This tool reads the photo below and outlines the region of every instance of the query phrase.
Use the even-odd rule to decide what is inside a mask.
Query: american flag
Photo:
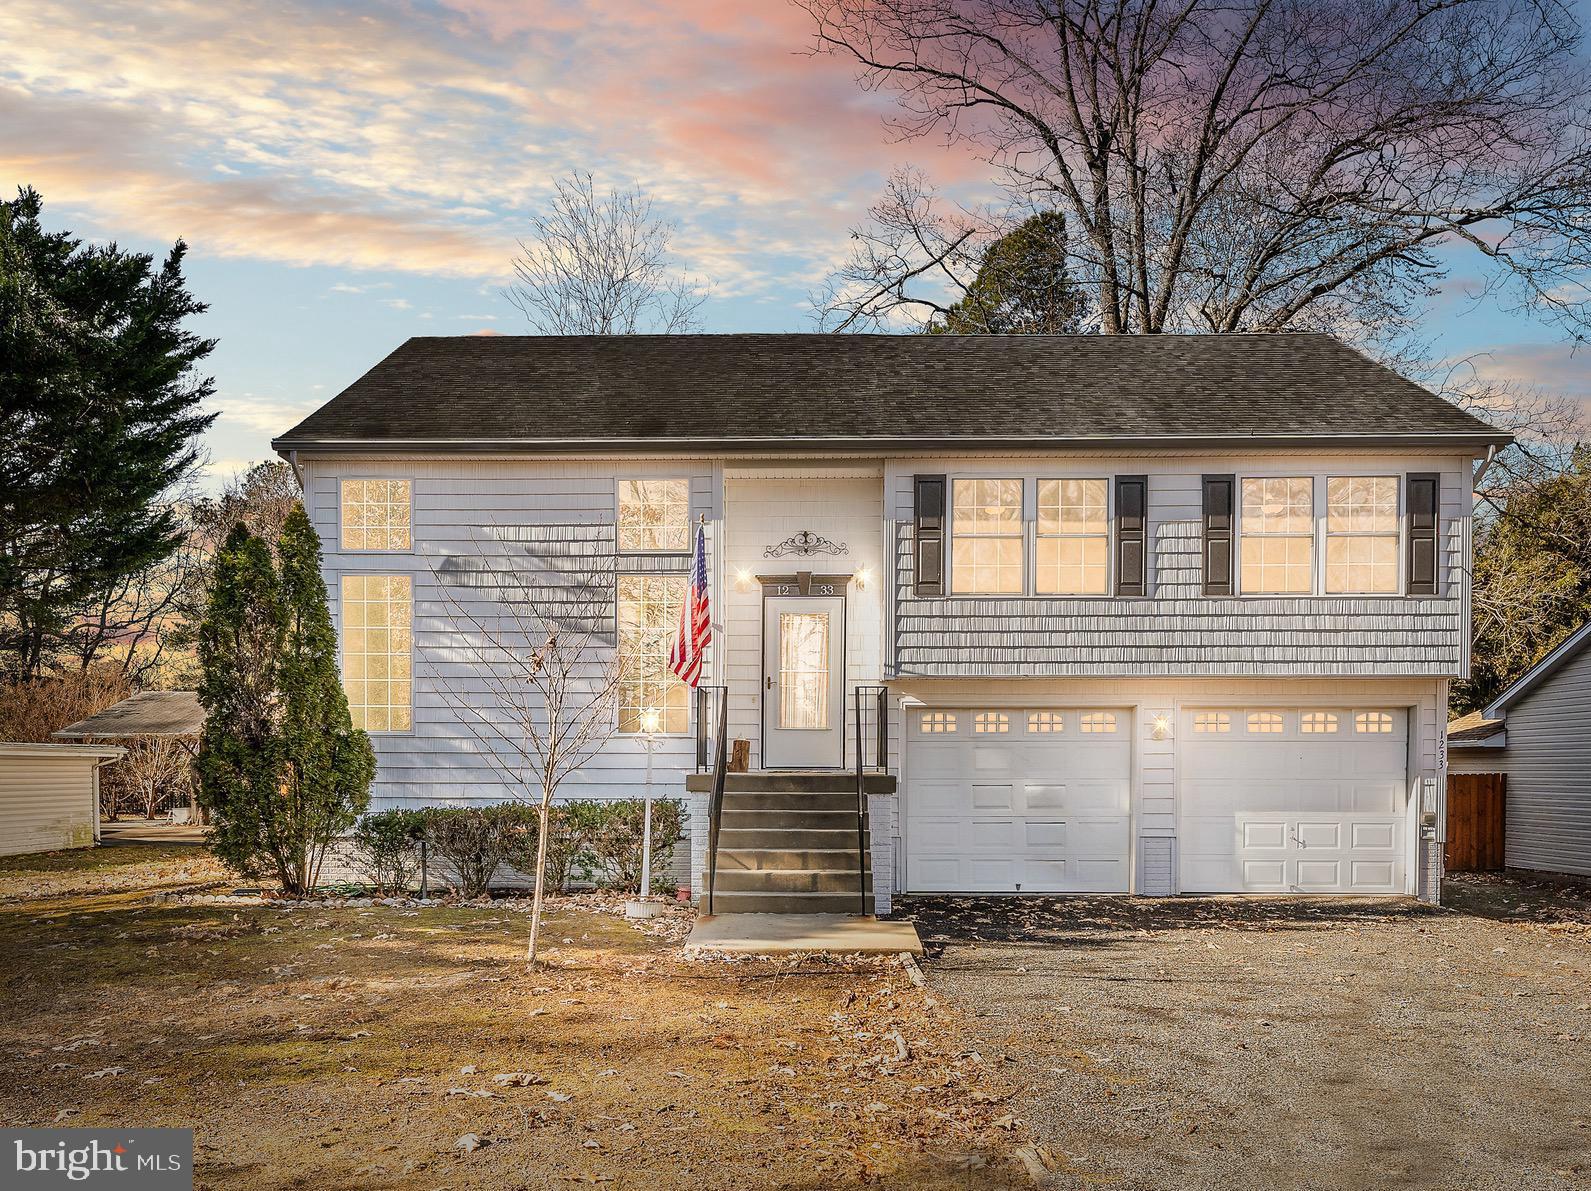
[[[711,639],[705,548],[704,526],[698,525],[689,588],[682,606],[677,634],[669,655],[669,668],[688,686],[694,688],[699,685],[705,651]]]

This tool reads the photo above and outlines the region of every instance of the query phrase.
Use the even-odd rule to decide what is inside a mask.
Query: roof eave
[[[1591,622],[1588,622],[1569,636],[1535,665],[1500,694],[1496,700],[1484,709],[1483,714],[1489,719],[1501,718],[1508,707],[1517,702],[1532,689],[1551,676],[1574,658],[1591,639]]]
[[[1499,432],[1434,432],[1288,435],[1284,434],[1031,436],[870,436],[866,437],[774,436],[753,438],[677,437],[575,439],[484,438],[480,439],[352,438],[325,439],[289,434],[272,440],[272,449],[284,457],[297,453],[501,454],[558,454],[599,452],[641,454],[663,451],[713,451],[743,453],[813,449],[882,453],[929,450],[964,450],[1065,448],[1074,450],[1136,448],[1325,447],[1440,447],[1471,451],[1506,447],[1513,437]]]

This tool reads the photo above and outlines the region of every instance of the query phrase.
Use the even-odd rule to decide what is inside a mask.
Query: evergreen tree
[[[212,844],[221,858],[247,874],[257,874],[261,858],[280,854],[275,822],[280,793],[282,743],[278,729],[277,671],[286,628],[279,587],[267,545],[240,524],[228,535],[216,557],[208,607],[197,638],[201,674],[199,698],[207,713],[198,756],[199,801],[212,815]]]
[[[1068,271],[1066,222],[1062,213],[1050,211],[1031,216],[987,248],[965,296],[928,327],[931,334],[1059,334],[1076,332],[1083,307],[1082,296],[1072,282]]]
[[[0,439],[6,446],[0,453],[0,672],[29,678],[48,668],[81,611],[126,580],[166,560],[182,541],[176,510],[163,497],[193,470],[199,458],[196,439],[215,417],[200,410],[215,386],[195,371],[215,345],[184,329],[183,322],[207,309],[187,291],[182,266],[186,246],[179,241],[158,268],[152,257],[111,246],[86,246],[68,233],[47,233],[40,224],[42,201],[36,191],[23,188],[13,202],[0,202]]]
[[[336,643],[319,568],[319,540],[300,505],[289,513],[278,548],[280,570],[274,569],[268,545],[240,523],[230,532],[217,557],[208,608],[199,630],[200,698],[208,713],[199,758],[200,800],[213,815],[216,854],[246,873],[274,872],[288,896],[299,896],[314,888],[326,847],[365,810],[376,761],[367,734],[353,728],[337,670]]]
[[[349,828],[369,804],[369,787],[375,773],[375,756],[366,732],[354,729],[337,665],[336,642],[320,567],[320,541],[300,503],[289,512],[279,541],[280,586],[286,629],[279,670],[282,717],[284,836],[293,845],[282,861],[297,887],[308,889],[316,883],[321,856],[334,838]]]

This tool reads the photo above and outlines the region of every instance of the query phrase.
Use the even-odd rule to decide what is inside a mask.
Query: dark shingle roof
[[[64,739],[106,739],[133,736],[168,736],[195,735],[202,731],[205,720],[205,712],[194,691],[158,691],[135,694],[93,715],[52,733],[54,737]]]
[[[555,449],[574,443],[645,448],[674,442],[759,443],[812,441],[880,447],[899,443],[1269,439],[1285,441],[1348,438],[1502,444],[1507,436],[1326,335],[986,336],[738,334],[685,336],[543,337],[473,336],[411,339],[273,444],[280,450],[371,445],[429,450],[471,448]]]

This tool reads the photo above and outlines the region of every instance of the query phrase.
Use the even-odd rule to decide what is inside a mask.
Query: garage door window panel
[[[952,591],[957,594],[1022,594],[1024,590],[1024,524],[1022,514],[1023,482],[1019,479],[957,479],[952,487]]]
[[[1278,478],[1269,477],[1242,480],[1239,530],[1242,591],[1246,594],[1310,594],[1314,587],[1314,481],[1307,477]]]
[[[1399,590],[1399,561],[1400,549],[1398,495],[1399,484],[1396,477],[1332,477],[1327,479],[1326,536],[1326,592],[1333,594],[1396,594]]]
[[[1107,480],[1101,479],[1039,480],[1038,491],[1036,541],[1036,593],[1043,595],[1103,595],[1109,593],[1109,566],[1110,530]]]

